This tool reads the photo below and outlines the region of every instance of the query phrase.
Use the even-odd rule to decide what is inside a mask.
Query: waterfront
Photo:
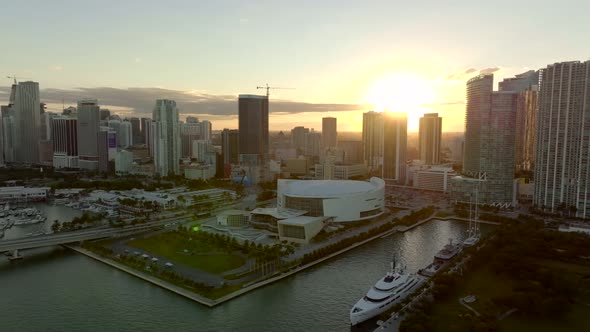
[[[340,331],[349,329],[348,310],[388,269],[392,253],[396,251],[400,261],[412,272],[427,265],[435,254],[450,238],[464,237],[467,225],[463,223],[440,221],[433,221],[405,233],[399,233],[370,243],[296,275],[252,292],[211,309],[198,304],[93,260],[61,248],[47,248],[24,252],[26,259],[12,264],[6,261],[0,262],[0,283],[5,286],[1,295],[2,315],[0,322],[0,330],[13,331],[63,331],[160,330],[167,329],[199,331],[239,330],[252,331]],[[485,233],[490,226],[481,225]]]
[[[71,208],[61,205],[56,205],[44,203],[33,203],[28,205],[28,207],[32,207],[38,209],[47,219],[43,223],[24,225],[13,226],[5,231],[5,236],[1,240],[8,240],[26,236],[30,233],[41,232],[51,232],[51,226],[55,220],[59,220],[61,223],[70,221],[74,218],[82,215],[82,211]]]

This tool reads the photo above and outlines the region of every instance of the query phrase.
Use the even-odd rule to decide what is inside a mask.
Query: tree
[[[60,222],[56,219],[56,221],[55,219],[51,227],[51,228],[54,233],[56,233],[60,231],[61,226]]]

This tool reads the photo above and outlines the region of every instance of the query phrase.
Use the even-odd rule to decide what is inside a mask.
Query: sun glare
[[[376,81],[368,90],[366,96],[366,102],[372,105],[374,110],[381,112],[387,111],[396,112],[404,112],[408,114],[409,130],[414,130],[419,118],[425,113],[430,112],[429,107],[424,105],[431,103],[435,100],[435,95],[433,87],[429,81],[414,74],[408,73],[392,73],[384,76]]]

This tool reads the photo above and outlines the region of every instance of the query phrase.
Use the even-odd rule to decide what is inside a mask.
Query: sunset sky
[[[255,87],[265,84],[296,89],[271,91],[271,130],[288,130],[298,125],[321,129],[321,116],[336,116],[339,131],[361,131],[363,110],[408,111],[410,131],[417,131],[417,120],[423,113],[436,112],[443,116],[443,131],[463,131],[465,80],[483,71],[494,72],[496,80],[555,62],[571,60],[586,60],[590,55],[590,43],[584,38],[590,31],[590,1],[578,1],[394,1],[104,1],[1,1],[3,28],[0,38],[0,74],[31,79],[40,83],[42,101],[48,103],[50,111],[60,111],[63,98],[67,107],[83,96],[97,98],[100,104],[125,116],[149,115],[156,98],[176,99],[181,109],[181,119],[190,114],[212,121],[214,130],[237,127],[237,94],[265,93]],[[0,81],[0,103],[7,103],[10,79]]]

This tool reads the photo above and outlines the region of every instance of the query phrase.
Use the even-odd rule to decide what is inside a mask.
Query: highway
[[[34,248],[46,246],[57,245],[88,240],[110,237],[118,235],[123,235],[146,230],[178,220],[187,218],[183,217],[173,218],[165,220],[156,221],[138,225],[128,226],[120,228],[103,228],[83,230],[31,237],[21,238],[10,240],[4,240],[0,241],[0,252]]]

